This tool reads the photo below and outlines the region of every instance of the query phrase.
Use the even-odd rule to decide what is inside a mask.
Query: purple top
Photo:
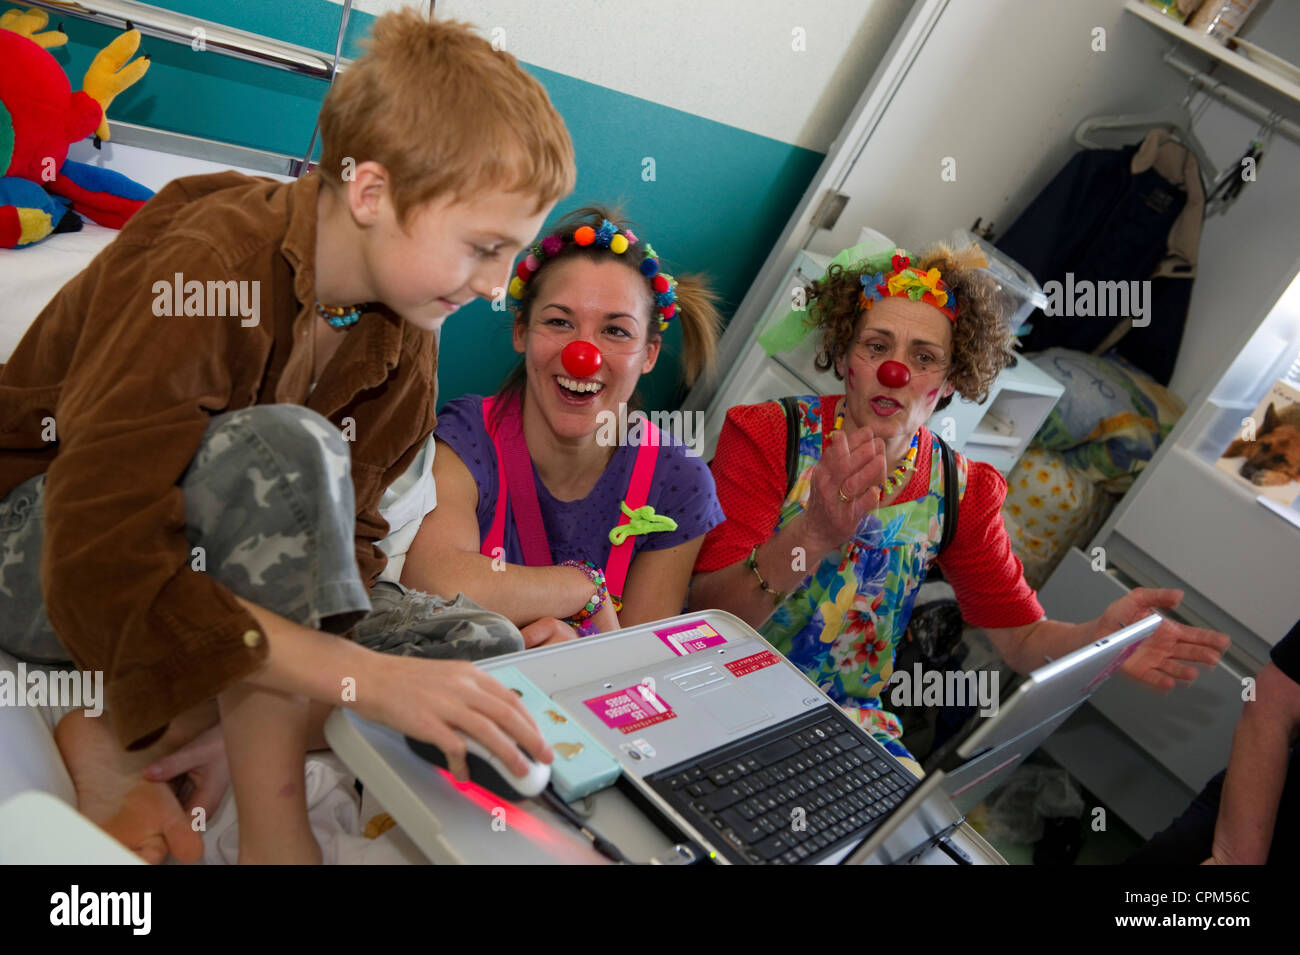
[[[607,566],[611,545],[608,534],[621,518],[620,503],[625,498],[638,448],[626,445],[618,447],[595,487],[583,500],[559,501],[548,490],[533,470],[539,506],[554,562],[589,559],[599,567]],[[710,470],[701,458],[689,455],[685,446],[679,443],[660,446],[647,501],[660,514],[673,518],[679,527],[675,530],[633,536],[633,560],[640,551],[665,549],[698,538],[725,521]],[[452,448],[468,468],[478,487],[477,517],[481,540],[489,534],[497,502],[498,472],[495,449],[483,423],[481,395],[465,395],[446,404],[439,413],[435,436]],[[506,521],[504,544],[506,562],[520,564],[525,561],[513,519]]]

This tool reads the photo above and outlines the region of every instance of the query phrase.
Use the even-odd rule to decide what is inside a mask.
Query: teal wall
[[[579,172],[575,193],[559,205],[555,215],[592,202],[619,204],[675,272],[704,272],[710,276],[727,318],[739,303],[823,157],[818,153],[550,71],[528,67],[547,89],[573,136]],[[326,86],[324,82],[146,37],[141,45],[154,61],[145,79],[119,96],[110,109],[110,118],[296,155],[305,150]],[[492,392],[517,359],[509,345],[507,317],[481,302],[459,311],[445,326],[439,372],[441,401],[469,392]],[[332,53],[342,7],[322,0],[155,0],[156,6]],[[63,22],[71,43],[53,52],[77,87],[92,57],[116,35],[114,31],[70,18]],[[670,326],[665,352],[655,372],[642,382],[641,391],[649,407],[673,408],[684,394],[676,365],[681,332]],[[374,17],[353,11],[344,54],[354,56]],[[642,180],[643,157],[654,157],[656,181]]]
[[[145,36],[140,49],[151,56],[152,64],[145,78],[118,96],[109,109],[110,118],[295,155],[304,153],[327,85],[318,80]],[[342,7],[324,0],[152,0],[152,4],[203,19],[333,54]],[[118,31],[69,17],[62,21],[70,43],[52,51],[77,89],[93,57],[117,35]],[[365,36],[373,17],[354,11],[350,16],[345,55],[358,55],[356,40]]]

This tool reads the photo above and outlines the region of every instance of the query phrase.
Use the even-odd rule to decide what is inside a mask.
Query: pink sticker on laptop
[[[657,637],[667,645],[676,655],[681,656],[700,651],[726,642],[725,638],[708,623],[700,621],[683,624],[670,628],[653,631]]]
[[[672,708],[660,698],[648,684],[642,683],[601,696],[583,701],[609,728],[616,729],[624,734],[629,734],[661,722],[676,718]]]

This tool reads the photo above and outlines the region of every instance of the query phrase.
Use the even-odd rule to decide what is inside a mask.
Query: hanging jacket
[[[1127,329],[1124,315],[1102,314],[1094,294],[1093,316],[1034,313],[1029,320],[1033,330],[1022,340],[1025,351],[1040,351],[1055,345],[1089,353],[1114,344],[1115,351],[1165,385],[1171,379],[1186,320],[1205,198],[1194,158],[1162,130],[1150,133],[1142,145],[1113,150],[1083,150],[1075,154],[995,244],[1027,269],[1045,286],[1058,281],[1065,291],[1106,282],[1151,282],[1144,325]]]

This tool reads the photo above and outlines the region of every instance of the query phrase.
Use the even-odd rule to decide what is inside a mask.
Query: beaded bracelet
[[[579,634],[585,636],[594,631],[594,624],[590,624],[591,618],[602,609],[609,596],[604,572],[591,561],[582,561],[569,560],[562,562],[559,566],[575,567],[584,572],[596,589],[594,594],[578,612],[571,617],[566,618],[566,622],[578,629]]]
[[[784,592],[775,590],[762,576],[758,569],[757,562],[757,545],[751,551],[746,563],[756,578],[761,589],[773,598],[775,605],[779,606],[789,596]]]

